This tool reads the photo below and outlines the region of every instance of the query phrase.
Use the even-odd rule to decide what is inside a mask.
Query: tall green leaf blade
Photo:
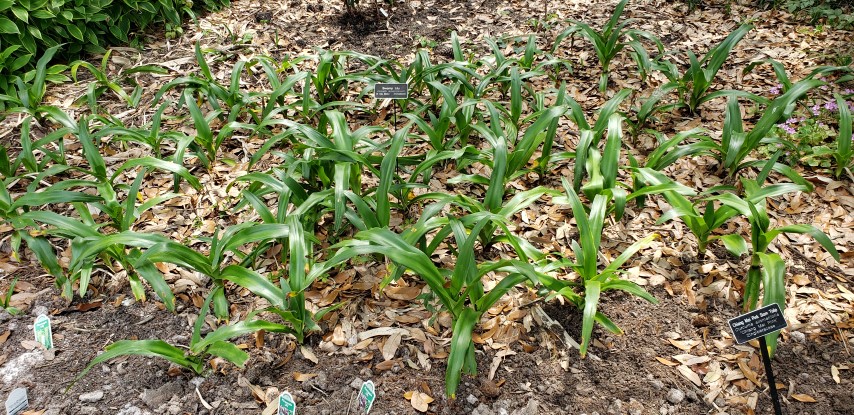
[[[246,362],[249,358],[249,354],[242,350],[232,343],[224,341],[218,341],[209,345],[206,351],[211,355],[220,357],[234,364],[238,367],[243,368]]]
[[[270,332],[282,332],[288,328],[280,324],[262,320],[254,320],[252,321],[243,321],[230,325],[221,326],[214,331],[208,334],[199,342],[191,346],[190,351],[196,354],[202,353],[211,345],[217,342],[224,341],[247,334],[253,333],[260,330],[264,330]]]
[[[852,138],[852,116],[847,101],[838,93],[835,97],[838,108],[839,116],[839,128],[837,140],[837,148],[833,154],[837,164],[835,170],[835,176],[838,178],[844,170],[850,166],[852,161]]]
[[[762,267],[762,277],[764,289],[763,307],[775,303],[780,307],[781,311],[785,310],[786,304],[786,268],[785,261],[777,254],[771,254],[757,253]],[[779,336],[779,331],[766,336],[769,355],[774,356],[777,346],[777,340]]]
[[[189,368],[197,373],[201,373],[203,368],[203,363],[199,361],[185,357],[184,351],[161,340],[123,340],[111,344],[105,347],[105,351],[93,359],[81,373],[75,378],[75,382],[82,378],[96,365],[110,360],[120,356],[133,355],[164,358],[182,367]]]
[[[803,224],[798,225],[790,225],[779,227],[767,233],[769,241],[774,238],[777,234],[784,233],[792,233],[807,234],[811,236],[824,248],[831,254],[836,261],[840,261],[840,255],[835,246],[828,236],[823,232],[814,226]]]
[[[248,269],[238,265],[230,265],[222,270],[220,275],[222,279],[230,281],[249,290],[254,294],[264,298],[274,307],[287,308],[287,299],[281,289],[271,282],[268,278],[253,270]]]
[[[584,300],[584,304],[582,316],[582,340],[580,348],[580,353],[582,358],[586,356],[587,350],[591,340],[594,321],[596,315],[601,289],[601,282],[594,280],[584,282],[584,289],[585,293]]]
[[[176,174],[187,181],[194,189],[201,190],[201,185],[198,179],[189,172],[185,167],[173,162],[147,156],[145,157],[131,159],[125,162],[118,167],[112,177],[113,181],[124,171],[141,166],[145,167],[158,169]]]
[[[389,199],[390,190],[394,181],[394,175],[397,164],[397,159],[405,143],[409,130],[409,123],[406,127],[396,132],[392,139],[391,146],[381,162],[379,185],[376,191],[376,205],[377,218],[380,226],[385,227],[389,226],[391,210]]]
[[[602,159],[600,166],[603,177],[603,189],[610,189],[615,186],[620,152],[622,145],[622,123],[623,117],[617,114],[614,114],[609,117],[608,127],[608,131]]]
[[[463,368],[469,354],[469,349],[474,347],[472,336],[473,330],[479,319],[480,314],[469,308],[464,308],[460,316],[458,316],[455,322],[446,372],[446,395],[454,400],[459,385]]]

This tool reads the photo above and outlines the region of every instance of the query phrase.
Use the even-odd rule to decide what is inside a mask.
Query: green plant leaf
[[[807,234],[811,236],[823,247],[828,251],[836,261],[840,261],[840,256],[834,244],[826,234],[814,226],[803,224],[798,225],[789,225],[776,228],[766,233],[766,237],[769,242],[775,238],[778,234],[785,233],[792,233]]]
[[[161,340],[123,340],[111,344],[106,347],[104,352],[93,359],[87,366],[75,379],[69,388],[87,374],[89,370],[96,365],[120,356],[129,355],[135,355],[164,358],[177,365],[192,370],[199,375],[203,371],[204,363],[195,359],[189,358],[184,355],[184,351]]]
[[[0,15],[0,33],[9,34],[21,34],[16,24],[6,17]]]
[[[591,340],[594,320],[596,313],[601,290],[601,283],[596,280],[590,280],[584,282],[584,304],[582,318],[582,340],[580,348],[580,353],[582,358],[586,356],[587,350]]]
[[[456,398],[456,391],[459,385],[462,371],[470,352],[474,345],[472,338],[472,332],[479,319],[480,314],[469,308],[464,308],[461,314],[457,318],[455,322],[446,372],[446,395],[452,399]]]
[[[208,334],[200,341],[190,346],[190,352],[197,354],[207,351],[208,347],[218,342],[224,341],[247,334],[253,333],[260,330],[264,330],[268,332],[282,332],[288,328],[280,324],[262,320],[253,320],[251,321],[243,321],[230,325],[221,326],[212,332]]]
[[[724,245],[728,252],[735,257],[739,257],[745,253],[749,252],[749,248],[747,242],[741,235],[735,234],[728,235],[723,235],[719,237],[719,238]]]
[[[785,302],[786,290],[786,268],[785,261],[777,254],[771,254],[757,253],[762,267],[762,277],[764,289],[763,306],[766,306],[775,303],[779,305],[781,311],[785,311],[786,301]],[[773,357],[777,347],[777,340],[779,336],[779,331],[766,336],[769,354]]]
[[[249,354],[245,352],[232,343],[224,341],[217,341],[210,344],[206,351],[208,353],[214,356],[221,357],[241,368],[243,368],[246,362],[249,358]]]

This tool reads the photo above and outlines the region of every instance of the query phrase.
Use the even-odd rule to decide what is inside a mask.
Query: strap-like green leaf
[[[594,280],[585,281],[584,288],[585,293],[584,298],[584,303],[582,319],[582,341],[580,347],[580,353],[582,357],[586,356],[587,350],[591,340],[594,320],[597,313],[597,308],[601,290],[601,282]]]

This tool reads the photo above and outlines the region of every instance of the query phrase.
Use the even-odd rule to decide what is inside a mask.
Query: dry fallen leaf
[[[699,340],[678,340],[668,339],[669,343],[683,351],[689,351],[693,348],[700,343]]]
[[[746,378],[758,386],[761,386],[757,374],[752,370],[744,359],[737,362],[739,368]]]
[[[299,382],[303,382],[308,380],[318,375],[315,373],[307,373],[293,372],[293,379]]]
[[[814,403],[818,401],[810,395],[802,394],[792,394],[791,397],[796,400],[800,402],[809,403]]]
[[[398,332],[391,335],[386,341],[383,345],[382,350],[383,359],[387,361],[393,359],[400,344],[401,340],[401,333]]]
[[[404,394],[405,398],[409,399],[411,404],[414,408],[420,412],[427,412],[430,403],[431,403],[435,400],[425,393],[417,391],[409,391]]]
[[[415,299],[421,292],[421,288],[417,287],[387,287],[385,290],[385,294],[390,298],[397,300],[404,300],[406,301]]]
[[[673,367],[674,366],[678,366],[679,364],[668,359],[660,357],[656,357],[656,360],[665,365]]]
[[[382,371],[389,370],[396,364],[398,360],[396,359],[391,359],[393,360],[388,360],[375,365],[375,369],[378,371]]]
[[[690,367],[683,365],[679,365],[677,369],[682,375],[693,383],[698,387],[702,387],[702,382],[698,374],[693,371]]]
[[[300,346],[300,351],[303,357],[308,360],[316,364],[320,361],[319,360],[313,352],[308,348],[304,346]]]
[[[831,374],[834,381],[838,384],[841,382],[839,375],[839,368],[832,364],[831,369]]]
[[[1,336],[0,334],[0,344],[1,344],[5,343],[8,338],[9,337],[11,332],[10,330],[6,330]]]
[[[29,351],[42,346],[41,344],[35,341],[31,340],[24,340],[22,341],[21,342],[21,346],[25,349]]]

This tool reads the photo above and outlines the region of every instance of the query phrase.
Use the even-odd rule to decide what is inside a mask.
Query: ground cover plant
[[[717,322],[737,312],[777,302],[791,315],[801,297],[784,254],[799,233],[810,237],[807,262],[837,266],[850,248],[838,231],[783,219],[784,212],[820,185],[825,175],[838,178],[837,190],[851,177],[851,69],[820,67],[791,82],[782,63],[769,65],[782,84],[774,94],[714,85],[753,28],[743,21],[705,50],[685,50],[686,66],[678,63],[679,52],[667,53],[655,31],[624,29],[637,21],[619,19],[632,4],[625,0],[609,11],[602,34],[575,18],[553,34],[509,36],[463,45],[457,33],[448,33],[449,54],[418,52],[410,61],[323,48],[291,56],[253,54],[221,60],[223,52],[194,41],[185,59],[193,69],[176,76],[167,63],[139,65],[113,77],[108,53],[96,65],[79,61],[56,73],[79,81],[82,67],[93,77],[64,107],[47,98],[48,57],[40,61],[31,88],[21,80],[25,93],[5,96],[7,120],[19,120],[10,146],[0,153],[0,220],[11,253],[20,261],[35,259],[49,275],[64,303],[86,303],[102,293],[107,282],[126,288],[137,302],[160,304],[167,312],[186,313],[192,327],[176,336],[116,334],[74,374],[76,384],[133,355],[161,357],[172,364],[170,375],[214,377],[249,371],[267,344],[291,342],[291,350],[312,361],[314,347],[329,353],[348,348],[378,370],[440,366],[446,412],[457,413],[476,379],[492,379],[502,360],[483,359],[498,350],[514,350],[500,339],[514,327],[513,310],[533,324],[535,310],[579,316],[573,360],[599,362],[616,335],[633,336],[625,327],[633,319],[608,304],[639,298],[653,310],[677,284],[695,296],[690,276],[657,289],[638,275],[651,263],[692,261],[698,269],[733,268],[728,278],[708,272],[698,292],[722,304],[688,300]],[[731,397],[764,385],[747,360],[735,363],[678,355],[674,374],[715,395],[695,403],[710,408],[719,394]],[[357,271],[370,296],[404,302],[414,317],[356,333],[347,318],[355,303],[343,287]],[[579,90],[572,55],[575,33],[591,41],[600,65],[585,75],[602,98],[591,106]],[[398,101],[375,100],[371,92],[378,81],[409,82],[410,96]],[[829,144],[821,164],[803,163],[805,149],[818,142]],[[421,387],[407,398],[420,413],[432,409],[422,396],[441,394]],[[613,234],[644,215],[655,231]],[[8,282],[2,309],[19,312],[12,299],[21,282]],[[535,338],[516,333],[517,351],[533,350]],[[712,182],[686,178],[685,165],[701,168]],[[709,347],[734,348],[731,337],[721,331]],[[147,93],[142,81],[172,74]],[[692,259],[665,244],[678,232],[680,246]],[[261,405],[272,405],[271,395],[252,389]],[[670,344],[686,352],[696,347],[672,337]],[[401,348],[407,339],[424,338],[422,347]],[[771,351],[780,353],[776,334],[770,338]],[[722,366],[742,377],[720,376]],[[795,327],[781,336],[790,345]],[[145,115],[123,121],[124,112]],[[749,70],[769,69],[758,60]],[[557,229],[535,235],[533,227]],[[719,119],[701,118],[718,110]]]

